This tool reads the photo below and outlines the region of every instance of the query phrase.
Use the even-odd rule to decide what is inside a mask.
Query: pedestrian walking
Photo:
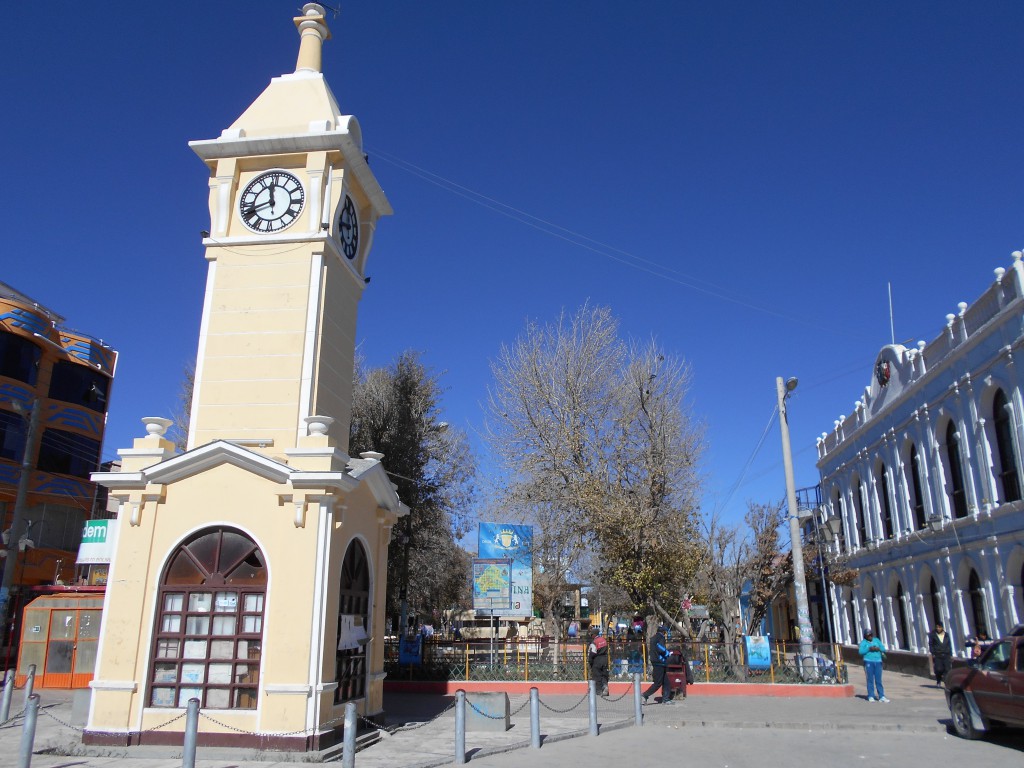
[[[601,635],[598,628],[594,627],[591,631],[592,638],[588,648],[588,656],[591,679],[595,682],[596,694],[604,696],[608,695],[609,669],[609,653],[607,637]]]
[[[867,701],[872,702],[880,701],[886,703],[890,701],[885,695],[882,679],[883,661],[885,657],[885,647],[881,640],[875,637],[872,630],[868,629],[863,640],[859,643],[859,652],[863,660],[866,675],[867,695]]]
[[[667,668],[669,653],[666,643],[665,626],[660,624],[658,629],[651,639],[649,649],[649,656],[651,660],[653,675],[653,683],[643,694],[644,703],[660,688],[662,692],[661,704],[673,704],[671,694]]]
[[[932,657],[933,669],[937,686],[941,687],[944,681],[945,674],[951,669],[952,648],[950,636],[945,631],[943,622],[937,621],[934,629],[929,635],[928,643],[929,651]]]

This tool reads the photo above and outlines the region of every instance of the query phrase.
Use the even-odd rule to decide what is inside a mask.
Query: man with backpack
[[[591,629],[592,637],[591,642],[588,648],[588,658],[591,678],[595,684],[597,695],[607,696],[608,692],[609,670],[609,653],[607,637],[601,635],[598,626]]]

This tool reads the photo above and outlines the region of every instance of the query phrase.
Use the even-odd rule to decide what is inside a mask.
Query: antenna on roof
[[[890,316],[890,323],[891,343],[895,346],[894,320],[893,319],[893,307],[892,294],[891,281],[888,284],[889,312]]]

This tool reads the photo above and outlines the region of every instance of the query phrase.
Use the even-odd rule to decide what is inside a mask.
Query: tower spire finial
[[[300,45],[295,72],[306,71],[321,72],[321,67],[323,42],[331,37],[325,19],[323,6],[317,3],[306,3],[302,9],[302,16],[296,17],[293,20],[300,33]]]

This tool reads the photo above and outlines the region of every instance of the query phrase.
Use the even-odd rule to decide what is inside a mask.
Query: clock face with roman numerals
[[[239,199],[239,213],[244,224],[251,230],[258,233],[272,233],[281,231],[291,225],[299,217],[304,205],[304,190],[299,180],[292,174],[282,171],[271,171],[257,176],[246,186]]]
[[[345,256],[349,259],[354,259],[358,251],[359,231],[359,224],[355,206],[351,198],[347,194],[339,216],[337,232]]]

